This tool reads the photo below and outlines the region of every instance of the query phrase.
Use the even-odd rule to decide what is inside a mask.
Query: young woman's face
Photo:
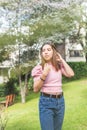
[[[53,56],[53,50],[51,46],[47,44],[48,45],[44,45],[42,49],[42,57],[43,57],[45,61],[50,62]]]

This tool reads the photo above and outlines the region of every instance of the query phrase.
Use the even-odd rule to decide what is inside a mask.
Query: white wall
[[[84,52],[83,51],[83,56],[81,57],[70,57],[69,52],[69,50],[81,50],[82,52],[83,49],[80,44],[76,44],[74,43],[72,44],[68,42],[67,44],[66,42],[65,51],[66,55],[65,53],[66,57],[66,61],[69,62],[82,62],[80,61],[85,62],[86,62],[86,60]]]
[[[4,81],[2,76],[0,76],[0,83],[1,85]]]

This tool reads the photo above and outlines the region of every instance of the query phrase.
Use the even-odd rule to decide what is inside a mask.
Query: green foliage
[[[31,18],[29,21],[30,31],[33,32],[29,39],[30,43],[34,43],[41,37],[48,38],[46,37],[55,36],[53,35],[57,34],[57,36],[61,35],[60,39],[62,39],[62,35],[64,37],[66,37],[72,34],[73,33],[74,36],[75,34],[73,32],[77,31],[76,30],[76,27],[75,20],[79,22],[78,23],[82,21],[82,18],[81,9],[79,5],[78,6],[74,4],[72,4],[66,8],[57,9],[52,11],[51,12],[46,14],[44,12],[43,17],[36,17],[35,21],[34,19],[32,20]],[[32,21],[32,25],[31,23]]]
[[[5,88],[3,84],[0,84],[0,97],[4,97],[5,96],[5,92],[4,94],[5,91]]]
[[[4,107],[0,106],[0,130],[5,130],[8,120],[8,118]]]
[[[33,78],[31,77],[28,82],[28,86],[29,90],[33,90]]]
[[[8,78],[8,68],[0,68],[0,75],[6,77],[7,76]]]
[[[74,77],[70,78],[67,78],[63,77],[64,82],[65,81],[68,81],[80,79],[86,77],[87,77],[87,63],[83,62],[68,62],[68,63],[74,71],[75,74]]]
[[[17,89],[17,85],[18,85],[16,80],[15,80],[11,78],[11,80],[10,78],[8,82],[4,84],[5,91],[5,95],[14,94],[18,94]]]
[[[2,34],[4,35],[0,35],[0,48],[2,48],[6,46],[7,45],[13,45],[15,43],[16,37],[12,35],[8,34],[10,35],[6,34]]]
[[[18,78],[21,73],[21,77],[23,75],[29,74],[32,69],[32,65],[33,67],[35,63],[33,62],[31,63],[30,61],[27,65],[26,63],[22,65],[18,65],[14,68],[11,70],[11,77],[15,79],[19,79]],[[30,67],[29,65],[30,62]],[[23,67],[23,65],[24,65],[24,66]]]
[[[8,60],[9,58],[9,52],[4,49],[0,51],[0,56],[1,54],[0,58],[0,62],[5,61],[3,60]]]

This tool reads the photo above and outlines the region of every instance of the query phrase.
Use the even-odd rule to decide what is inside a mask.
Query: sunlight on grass
[[[81,80],[65,83],[63,86],[65,100],[66,104],[65,117],[64,119],[63,130],[86,130],[87,128],[87,117],[86,113],[87,109],[87,81],[86,79],[84,80],[85,79]],[[6,130],[40,130],[39,116],[38,111],[38,106],[39,94],[36,94],[32,92],[31,94],[30,92],[26,99],[26,103],[24,104],[23,105],[19,99],[18,98],[14,105],[11,106],[6,109],[6,111],[8,114],[8,121],[7,125]]]
[[[76,81],[64,84],[63,88],[65,92],[64,96],[65,94],[66,108],[65,119],[64,121],[63,130],[86,130],[87,128],[86,122],[87,120],[86,112],[87,110],[87,106],[86,108],[87,103],[86,98],[87,100],[87,80],[80,80]]]
[[[29,100],[24,104],[21,103],[17,103],[7,109],[9,118],[8,125],[6,129],[9,130],[32,130],[30,129],[34,130],[38,129],[39,130],[39,121],[38,116],[39,118],[38,111],[38,96],[36,99],[36,97],[33,99],[29,98],[31,99]],[[33,98],[33,93],[32,96]]]

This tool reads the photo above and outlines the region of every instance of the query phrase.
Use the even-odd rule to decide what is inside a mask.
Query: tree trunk
[[[19,84],[20,88],[21,100],[22,103],[25,103],[25,86],[26,85],[22,86],[21,75],[19,75]]]
[[[26,102],[26,96],[28,92],[28,72],[25,76],[25,81],[24,85],[22,85],[21,76],[20,74],[19,77],[19,82],[20,88],[21,98],[21,102],[24,103]]]
[[[28,74],[29,73],[25,74],[25,95],[29,94],[28,93]]]
[[[85,56],[86,58],[86,64],[87,62],[87,52]]]
[[[22,103],[25,103],[26,99],[24,98],[26,97],[25,92],[25,87],[23,86],[21,86],[21,99]]]

